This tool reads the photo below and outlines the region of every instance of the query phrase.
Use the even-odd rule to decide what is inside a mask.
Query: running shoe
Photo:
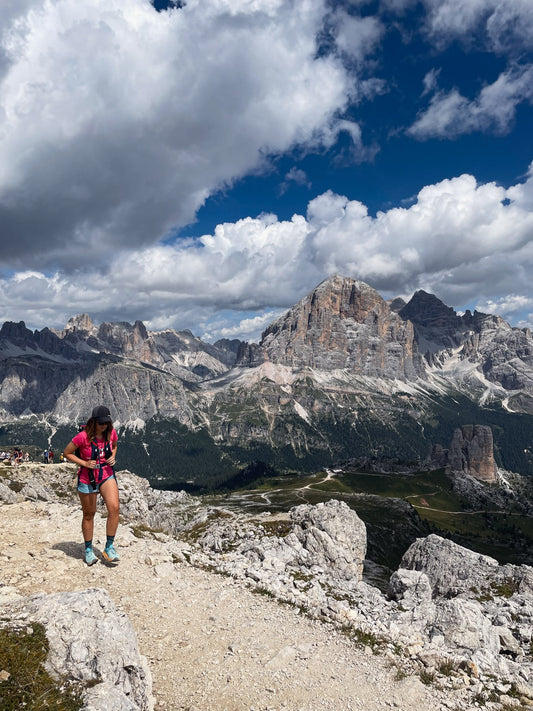
[[[113,545],[110,546],[105,548],[103,552],[103,555],[106,560],[110,562],[117,562],[121,559],[120,558]]]
[[[95,564],[98,560],[92,548],[89,548],[85,550],[85,561],[88,566]]]

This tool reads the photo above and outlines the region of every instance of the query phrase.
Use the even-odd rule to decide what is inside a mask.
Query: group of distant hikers
[[[43,462],[46,464],[55,462],[54,461],[54,454],[53,450],[49,449],[45,449],[43,452]],[[60,462],[62,462],[64,458],[62,453],[60,456]]]
[[[12,451],[0,451],[0,461],[9,463],[13,465],[17,465],[24,462],[25,463],[30,461],[29,452],[24,453],[20,447],[14,447]]]

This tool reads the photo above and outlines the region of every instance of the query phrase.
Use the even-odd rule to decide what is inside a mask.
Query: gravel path
[[[231,579],[176,561],[171,552],[170,539],[159,533],[156,538],[136,538],[129,526],[120,526],[116,541],[122,560],[116,567],[100,562],[90,568],[81,561],[80,509],[62,504],[23,503],[0,506],[0,586],[14,585],[21,594],[78,590],[93,587],[106,588],[116,604],[127,613],[138,635],[140,652],[148,658],[153,675],[156,709],[200,711],[256,711],[277,710],[298,711],[345,710],[384,711],[391,708],[406,711],[429,711],[455,708],[453,697],[423,685],[416,676],[398,680],[393,657],[376,656],[357,646],[333,627],[307,618],[296,609],[254,592]],[[106,522],[97,513],[95,524],[95,550],[101,552]]]

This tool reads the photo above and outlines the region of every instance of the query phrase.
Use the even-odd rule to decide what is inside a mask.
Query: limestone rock
[[[471,477],[480,482],[492,484],[498,482],[498,469],[495,462],[493,448],[493,437],[491,428],[483,425],[465,425],[455,429],[449,448],[445,449],[439,444],[433,446],[428,461],[435,467],[450,467],[452,475],[463,474]],[[457,480],[457,485],[461,487],[468,498],[471,492],[473,501],[478,497],[479,491],[475,493],[475,486]]]
[[[480,605],[473,600],[456,599],[444,600],[437,607],[436,613],[431,632],[432,637],[442,636],[446,645],[459,651],[472,653],[476,662],[475,653],[481,650],[486,658],[487,654],[495,658],[500,651],[499,633],[484,614]]]
[[[406,577],[403,568],[425,575],[431,586],[434,614],[427,616],[425,627],[421,629],[419,613],[417,627],[435,648],[468,655],[481,671],[498,675],[519,675],[533,672],[533,664],[525,663],[530,672],[525,671],[523,661],[528,658],[533,631],[533,569],[529,566],[499,565],[496,560],[476,553],[435,535],[431,535],[424,539],[417,540],[404,555],[399,572],[391,578],[391,591],[403,606],[403,598],[410,599],[406,592],[411,576]],[[407,625],[410,621],[405,614],[395,615],[396,628],[410,634]]]
[[[423,572],[427,577],[431,586],[433,596],[445,596],[456,595],[473,587],[484,588],[487,580],[496,575],[498,568],[498,562],[493,558],[479,554],[440,537],[434,533],[423,539],[417,539],[403,556],[400,567]]]
[[[106,590],[94,588],[77,592],[51,594],[38,594],[12,603],[8,608],[14,620],[18,617],[44,625],[49,645],[49,652],[46,664],[47,670],[53,677],[93,683],[85,693],[85,711],[152,711],[154,704],[151,676],[147,661],[139,654],[135,632],[128,618],[117,609]]]
[[[465,425],[455,430],[450,447],[448,458],[452,469],[471,474],[475,478],[488,483],[495,483],[497,479],[497,468],[494,460],[492,431],[490,427],[481,425]]]
[[[7,485],[0,481],[0,501],[7,503],[15,503],[17,500],[17,496],[15,492],[10,489]]]
[[[417,291],[408,303],[398,311],[402,317],[409,320],[414,325],[415,335],[420,352],[426,354],[427,361],[440,367],[448,360],[453,358],[453,349],[461,348],[459,358],[478,364],[479,370],[485,378],[507,390],[523,390],[530,393],[533,389],[533,338],[530,329],[513,328],[500,317],[468,310],[461,317],[451,308],[446,306],[435,296],[422,291]]]
[[[193,512],[199,505],[199,501],[183,491],[178,492],[154,490],[146,479],[137,476],[126,470],[121,470],[117,476],[120,495],[121,515],[128,520],[156,530],[163,530],[172,534],[179,532],[191,515],[191,508]]]
[[[424,368],[414,340],[414,331],[411,323],[397,315],[377,292],[365,283],[340,276],[333,276],[325,281],[283,316],[266,329],[262,336],[261,347],[270,361],[296,368],[310,367],[324,370],[347,369],[356,373],[373,376],[411,380],[423,374]]]
[[[420,571],[404,569],[401,568],[393,573],[390,579],[389,588],[389,593],[393,598],[399,602],[404,609],[412,609],[432,599],[432,589],[428,578],[426,574]]]
[[[294,530],[295,535],[310,555],[309,564],[328,569],[333,576],[349,580],[354,578],[358,581],[362,579],[363,563],[366,553],[366,527],[359,517],[345,502],[331,500],[315,506],[304,504],[292,509],[290,513],[291,520],[297,524]]]
[[[417,290],[408,303],[404,305],[398,310],[402,318],[410,320],[414,324],[416,337],[420,352],[424,353],[428,351],[432,353],[444,348],[453,348],[460,344],[463,330],[463,319],[457,315],[453,308],[447,306],[435,296],[422,290]]]

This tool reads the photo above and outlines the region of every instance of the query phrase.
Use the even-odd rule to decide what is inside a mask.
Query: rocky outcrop
[[[500,317],[475,311],[471,313],[468,309],[461,317],[451,308],[445,305],[436,297],[423,291],[417,291],[408,303],[398,311],[401,316],[413,323],[417,342],[420,352],[425,354],[429,362],[441,368],[452,356],[452,350],[457,349],[460,360],[467,360],[478,365],[476,372],[480,373],[490,382],[508,391],[518,391],[533,392],[533,337],[529,329],[513,328]],[[529,410],[529,403],[525,408]]]
[[[260,365],[267,361],[269,357],[265,349],[259,344],[245,342],[241,344],[237,354],[236,365],[239,366],[252,368]]]
[[[434,445],[429,460],[435,467],[449,467],[453,473],[459,473],[469,475],[482,482],[492,484],[498,482],[498,469],[494,458],[492,429],[483,425],[465,425],[455,429],[449,448],[445,449],[440,445]]]
[[[180,532],[198,508],[200,504],[199,500],[182,491],[177,492],[153,490],[146,479],[137,476],[128,471],[121,471],[118,477],[120,494],[121,514],[126,520],[137,523],[155,530],[163,530],[172,534]]]
[[[504,698],[506,689],[522,699],[533,699],[533,660],[531,653],[533,626],[533,567],[522,565],[499,565],[495,559],[474,552],[433,534],[416,540],[406,552],[398,570],[391,575],[389,596],[362,580],[361,572],[366,549],[366,528],[355,512],[342,502],[333,500],[314,506],[306,504],[292,508],[287,514],[249,513],[204,506],[197,500],[151,490],[127,473],[119,476],[124,502],[123,515],[137,519],[160,512],[174,513],[180,523],[174,527],[174,538],[149,529],[146,518],[139,553],[161,578],[172,574],[175,560],[218,571],[304,609],[310,616],[327,621],[362,639],[370,648],[395,650],[395,663],[433,675],[452,692],[458,709],[470,709],[482,698]],[[108,607],[96,590],[90,604],[76,598],[59,607],[73,612],[74,618],[67,617],[68,630],[63,630],[63,618],[46,605],[38,619],[50,618],[57,629],[62,658],[82,666],[68,672],[81,679],[89,679],[85,664],[100,673],[100,667],[78,633],[79,619],[87,619],[91,638],[103,633],[111,647],[102,642],[104,651],[113,650],[114,633],[108,635],[107,616],[118,617],[122,635],[122,614]],[[142,664],[122,652],[111,671],[118,687],[134,690],[142,679]],[[51,503],[45,511],[47,530],[55,516],[66,517],[60,510],[65,504]],[[53,485],[53,469],[42,464],[57,501],[65,499],[62,490]],[[18,559],[16,548],[4,547],[2,569]],[[128,534],[124,523],[120,538],[140,540],[135,525]],[[71,644],[70,628],[83,641]],[[17,502],[22,498],[24,489],[16,487]],[[134,669],[133,678],[123,676]]]
[[[365,283],[338,276],[334,276],[321,283],[317,288],[273,324],[263,333],[261,344],[270,361],[297,368],[310,367],[324,370],[347,369],[356,373],[375,377],[396,378],[411,380],[423,374],[424,370],[414,339],[413,328],[409,321],[404,321],[394,312],[377,292]]]
[[[487,315],[483,315],[477,324],[477,328],[464,343],[463,352],[464,356],[474,362],[480,363],[483,374],[490,381],[509,391],[524,391],[528,393],[533,393],[533,336],[530,329],[513,328],[500,317]]]
[[[46,662],[46,669],[51,676],[59,681],[66,679],[81,684],[83,688],[83,711],[153,711],[155,701],[152,695],[152,678],[146,659],[139,654],[135,632],[128,618],[117,609],[105,589],[90,589],[77,592],[47,595],[41,594],[19,599],[2,607],[3,619],[9,618],[9,627],[39,623],[43,625],[49,645],[49,651]]]
[[[390,578],[390,599],[363,581],[354,569],[363,551],[364,537],[359,537],[355,550],[352,544],[357,538],[359,525],[346,516],[345,505],[330,500],[327,505],[295,507],[287,517],[265,515],[244,519],[229,512],[202,512],[182,533],[191,547],[190,559],[197,564],[212,567],[233,577],[257,585],[284,600],[305,608],[311,615],[328,619],[349,629],[363,630],[369,638],[398,645],[435,675],[444,665],[466,679],[472,694],[493,688],[490,678],[503,679],[532,698],[533,661],[530,655],[533,625],[533,568],[528,566],[500,565],[494,559],[476,553],[435,535],[416,541],[406,553],[399,568]]]
[[[492,431],[490,427],[479,425],[464,425],[459,429],[455,429],[448,456],[450,466],[453,470],[465,472],[482,481],[494,484],[497,480],[497,467],[494,460]]]
[[[366,528],[355,512],[343,502],[333,500],[315,506],[303,505],[291,509],[289,515],[276,517],[263,516],[250,520],[245,520],[229,511],[203,510],[185,527],[183,533],[187,540],[193,540],[209,558],[215,560],[220,569],[231,574],[244,575],[279,591],[279,581],[291,581],[310,574],[322,580],[341,580],[353,585],[362,579],[363,564],[366,553]]]
[[[326,570],[336,578],[361,581],[367,544],[365,526],[354,511],[344,502],[333,500],[315,506],[304,504],[291,510],[290,517],[295,524],[294,534],[309,554],[307,564],[311,569]]]
[[[497,573],[499,569],[498,562],[493,558],[473,552],[432,533],[427,538],[418,540],[411,546],[402,559],[401,567],[413,571],[423,572],[428,582],[431,596],[440,596],[445,597],[456,596],[468,592],[473,585],[479,590],[484,588]]]
[[[390,590],[393,597],[404,609],[413,609],[417,604],[417,629],[421,635],[423,655],[462,654],[469,657],[480,671],[515,678],[515,684],[519,686],[527,679],[533,679],[533,663],[530,656],[533,625],[533,569],[529,566],[499,565],[496,560],[473,552],[435,535],[431,535],[415,542],[405,554],[400,569],[391,577]],[[408,619],[399,614],[396,621],[402,629]]]
[[[178,534],[196,513],[200,507],[200,500],[182,491],[166,491],[153,489],[145,478],[137,476],[125,469],[116,473],[120,495],[121,516],[133,524],[155,530],[162,530],[172,534]],[[8,469],[0,482],[0,501],[9,504],[24,500],[35,502],[65,503],[78,504],[78,497],[75,486],[77,467],[66,463],[56,464],[51,467],[43,465],[22,465]],[[97,502],[100,511],[106,510],[100,497]]]
[[[22,320],[20,323],[5,322],[0,330],[0,360],[9,359],[26,355],[31,356],[48,357],[53,361],[77,360],[78,356],[76,350],[46,327],[41,331],[29,331]]]

